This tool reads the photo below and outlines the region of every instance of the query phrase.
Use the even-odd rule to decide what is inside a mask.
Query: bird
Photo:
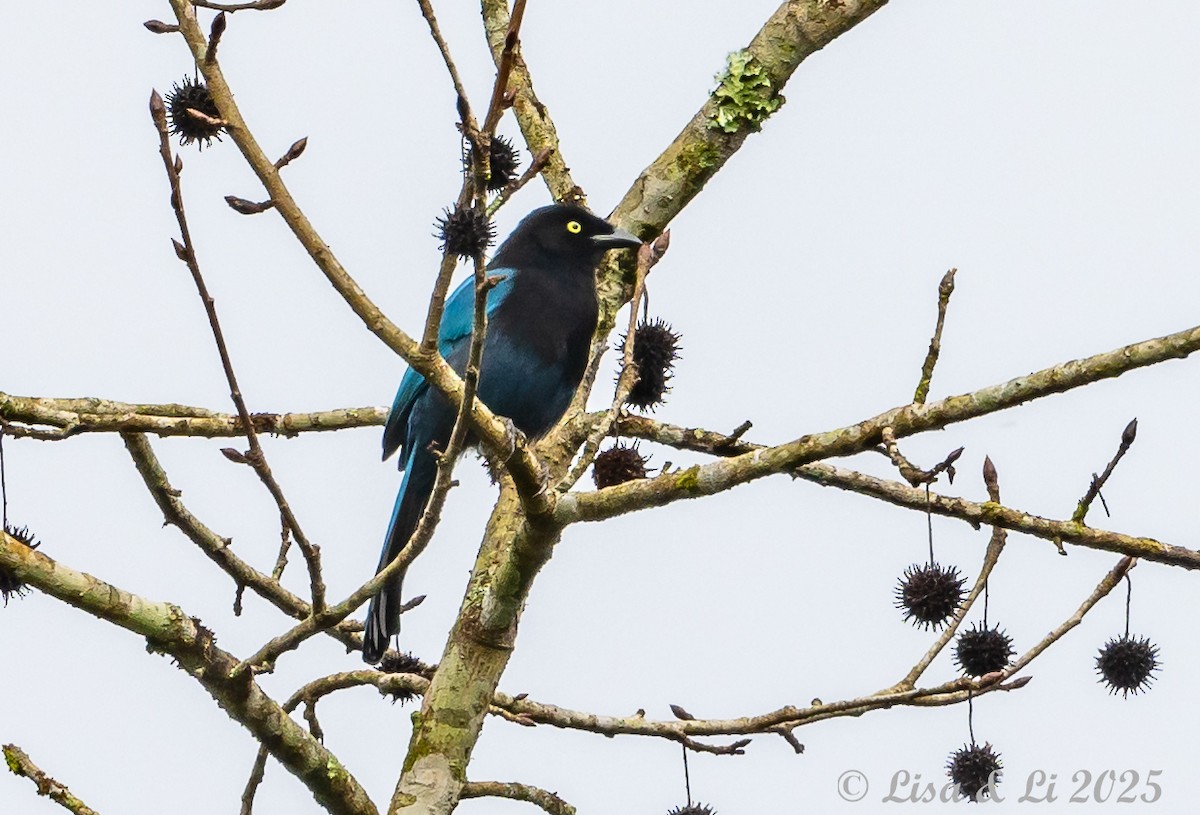
[[[574,204],[553,204],[530,212],[500,246],[487,267],[488,276],[499,280],[486,294],[487,325],[477,387],[477,398],[531,440],[545,434],[562,417],[582,380],[598,315],[594,274],[606,251],[641,246],[641,239]],[[386,567],[403,549],[418,523],[435,482],[438,457],[434,450],[445,450],[455,422],[456,408],[412,368],[406,370],[389,413],[382,439],[384,461],[399,450],[398,466],[404,473],[390,519],[376,573]],[[463,282],[447,299],[439,326],[438,350],[461,377],[468,359],[474,313],[474,277]],[[400,627],[402,575],[397,575],[371,600],[365,623],[363,658],[370,665],[380,660]]]

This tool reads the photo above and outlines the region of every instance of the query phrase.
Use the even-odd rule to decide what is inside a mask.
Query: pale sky
[[[804,63],[786,89],[787,102],[672,225],[672,249],[651,276],[652,313],[677,327],[685,349],[661,420],[727,432],[750,418],[750,440],[771,444],[856,422],[910,400],[933,324],[937,282],[950,266],[960,269],[930,398],[944,397],[1200,323],[1200,176],[1195,3],[896,1]],[[707,719],[869,694],[901,678],[934,636],[902,623],[891,596],[902,569],[925,558],[924,515],[777,476],[719,496],[569,529],[533,590],[502,691],[595,713],[669,718],[671,702]],[[1,392],[232,408],[201,304],[169,241],[177,233],[146,100],[192,71],[182,38],[145,32],[142,20],[171,17],[165,1],[112,4],[11,4],[0,37],[5,122],[0,177]],[[439,255],[431,224],[460,187],[453,93],[415,2],[293,3],[276,12],[234,14],[219,53],[246,120],[270,154],[308,135],[308,152],[284,172],[300,204],[364,290],[405,330],[419,331]],[[235,812],[257,746],[198,686],[134,636],[35,593],[0,610],[0,733],[103,815]],[[1095,651],[1124,628],[1123,587],[1029,669],[1029,686],[976,701],[974,733],[1002,753],[1006,802],[987,809],[1013,813],[1032,773],[1056,774],[1060,803],[1091,773],[1162,770],[1160,812],[1182,812],[1200,793],[1194,770],[1197,576],[1145,562],[1133,571],[1132,631],[1158,643],[1165,668],[1148,694],[1123,700],[1095,683]],[[744,46],[776,2],[533,2],[521,38],[538,92],[557,123],[568,165],[603,215],[703,102],[728,51]],[[927,466],[965,445],[956,481],[937,490],[982,501],[982,456],[995,460],[1006,505],[1062,520],[1112,454],[1127,420],[1139,417],[1139,438],[1104,492],[1113,517],[1093,508],[1092,524],[1195,548],[1197,361],[1174,362],[902,443],[911,458]],[[246,218],[225,207],[223,196],[266,197],[229,140],[205,150],[181,149],[187,215],[250,410],[278,412],[389,404],[405,365],[361,326],[273,213]],[[242,618],[232,617],[233,583],[162,519],[116,435],[49,443],[6,440],[10,520],[33,527],[47,555],[151,599],[173,601],[217,631],[222,647],[244,657],[290,624],[250,595]],[[692,797],[729,813],[902,811],[883,799],[897,770],[943,785],[946,756],[968,740],[966,707],[888,710],[799,728],[800,757],[778,736],[757,736],[743,757],[691,756]],[[525,782],[556,791],[583,813],[663,813],[685,801],[677,743],[525,727],[490,718],[475,751],[471,779]],[[345,596],[372,573],[400,474],[378,460],[378,428],[266,441],[268,458],[307,532],[322,548],[331,599]],[[1013,534],[990,583],[991,613],[1023,652],[1073,611],[1118,557]],[[228,440],[159,439],[153,446],[189,508],[265,571],[279,545],[276,511],[252,473],[218,454]],[[429,599],[406,619],[400,645],[433,663],[454,618],[494,492],[479,464],[466,458],[437,535],[405,583]],[[411,732],[407,709],[360,688],[329,696],[318,708],[328,745],[385,808]],[[478,109],[493,80],[475,5],[434,3]],[[307,680],[362,664],[320,637],[261,682],[280,701]],[[974,579],[989,535],[955,520],[933,519],[938,557]],[[270,762],[256,812],[319,812],[304,786]],[[7,772],[0,775],[0,814],[62,812]],[[549,194],[531,184],[497,218],[501,236]],[[855,769],[871,782],[865,801],[839,799],[838,778]],[[462,813],[537,812],[528,803],[464,801]],[[955,676],[948,649],[924,677],[930,686]],[[880,455],[840,463],[895,478]],[[657,465],[701,459],[644,444]],[[304,569],[294,561],[284,582],[303,593]]]

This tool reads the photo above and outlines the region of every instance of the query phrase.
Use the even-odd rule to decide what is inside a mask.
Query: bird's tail
[[[405,468],[405,474],[395,504],[377,571],[383,570],[403,549],[418,524],[436,479],[437,467],[436,459],[430,451],[419,445],[414,445]],[[403,571],[386,583],[383,588],[370,602],[365,623],[363,658],[369,665],[378,662],[386,651],[391,637],[399,632]]]

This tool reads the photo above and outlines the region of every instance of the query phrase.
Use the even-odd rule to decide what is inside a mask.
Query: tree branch
[[[0,417],[11,423],[4,429],[7,435],[63,440],[84,433],[122,432],[147,433],[159,436],[225,438],[246,435],[240,417],[204,408],[174,404],[134,404],[98,398],[66,398],[18,396],[0,392]],[[383,407],[359,407],[296,413],[253,413],[250,418],[258,432],[291,437],[307,432],[316,432],[384,425],[389,410]],[[54,428],[48,431],[39,428]]]
[[[313,608],[298,596],[287,590],[279,581],[249,565],[233,552],[231,539],[223,537],[208,527],[191,513],[180,498],[181,491],[173,487],[146,437],[141,434],[123,433],[122,438],[139,474],[164,516],[164,523],[175,526],[211,560],[233,579],[240,592],[246,586],[292,619],[303,620],[311,616]],[[362,650],[361,624],[343,622],[324,630],[351,650]]]
[[[937,316],[934,333],[931,339],[925,360],[922,366],[920,378],[913,399],[913,403],[924,404],[928,395],[934,370],[940,354],[942,335],[949,301],[954,289],[954,279],[957,269],[953,268],[946,272],[939,284],[938,291]]]
[[[48,775],[37,766],[24,751],[14,744],[5,744],[2,749],[7,766],[14,775],[26,777],[33,782],[39,795],[48,797],[53,801],[76,815],[96,815],[98,814],[70,792],[67,787]]]
[[[274,207],[326,278],[368,329],[456,405],[462,402],[464,382],[436,352],[425,349],[398,327],[371,301],[338,260],[295,201],[276,168],[256,141],[243,118],[217,60],[205,61],[207,43],[189,0],[170,0],[180,28],[222,119],[227,122],[226,130],[266,189]],[[505,464],[522,494],[531,502],[528,507],[532,515],[549,515],[553,508],[554,494],[544,488],[543,468],[526,444],[511,445],[505,424],[479,401],[472,406],[472,429],[476,437]]]
[[[538,98],[533,88],[531,76],[522,54],[518,51],[512,54],[508,86],[512,91],[514,113],[527,145],[534,155],[546,155],[542,177],[555,201],[586,204],[584,193],[574,182],[561,151],[557,130],[547,108]],[[498,69],[504,60],[506,42],[511,20],[507,0],[482,0],[481,7],[487,40]]]
[[[527,784],[488,781],[490,782],[466,782],[461,791],[460,798],[500,797],[534,804],[552,815],[575,815],[576,809],[553,793]]]
[[[206,313],[230,392],[249,446],[249,452],[239,459],[251,466],[276,503],[283,528],[283,543],[276,578],[282,573],[290,533],[300,547],[308,569],[313,609],[320,611],[325,603],[325,587],[322,575],[319,548],[308,540],[268,463],[240,388],[213,299],[202,275],[184,208],[180,175],[181,164],[172,156],[165,103],[156,91],[152,91],[150,103],[151,116],[159,136],[159,150],[171,189],[170,199],[180,232],[182,243],[173,241],[177,256],[188,268]],[[224,12],[217,17],[204,62],[215,63],[217,41],[224,29]]]
[[[175,605],[144,599],[89,575],[73,570],[20,543],[5,533],[0,533],[0,565],[33,587],[68,604],[146,638],[150,649],[171,655],[181,669],[197,680],[229,716],[245,726],[260,743],[307,787],[319,803],[335,815],[378,815],[375,807],[356,780],[329,751],[288,716],[247,673],[235,678],[231,675],[239,661],[216,645],[214,634]]]
[[[1130,345],[1087,358],[1064,363],[987,388],[924,405],[911,404],[894,409],[851,426],[802,437],[782,445],[754,450],[739,456],[648,479],[629,482],[594,492],[563,495],[554,514],[559,524],[601,520],[630,512],[719,492],[773,474],[788,472],[812,461],[855,454],[881,442],[883,428],[893,427],[897,439],[1003,410],[1031,400],[1063,392],[1170,359],[1183,358],[1200,349],[1200,327],[1193,327],[1167,336]],[[1148,558],[1173,562],[1176,557],[1159,543],[1142,539]],[[1196,553],[1182,549],[1179,565],[1195,563]],[[1089,540],[1085,531],[1072,528],[1070,538],[1078,541]],[[989,510],[981,520],[1007,526]]]
[[[1200,552],[1148,538],[1091,528],[1072,521],[1057,521],[1040,517],[990,501],[982,503],[930,493],[928,507],[932,513],[963,520],[977,528],[986,524],[1056,542],[1065,542],[1190,569],[1200,568]],[[927,509],[925,490],[816,461],[795,469],[789,474],[820,485],[839,488],[876,498],[898,506],[923,512]],[[644,417],[625,416],[614,431],[622,435],[646,439],[678,448],[729,456],[739,456],[768,448],[703,429],[677,427]]]

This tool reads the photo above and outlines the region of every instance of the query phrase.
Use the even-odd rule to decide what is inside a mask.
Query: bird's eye
[[[579,221],[571,220],[566,225],[566,230],[572,234],[579,234],[582,230],[582,226]]]

